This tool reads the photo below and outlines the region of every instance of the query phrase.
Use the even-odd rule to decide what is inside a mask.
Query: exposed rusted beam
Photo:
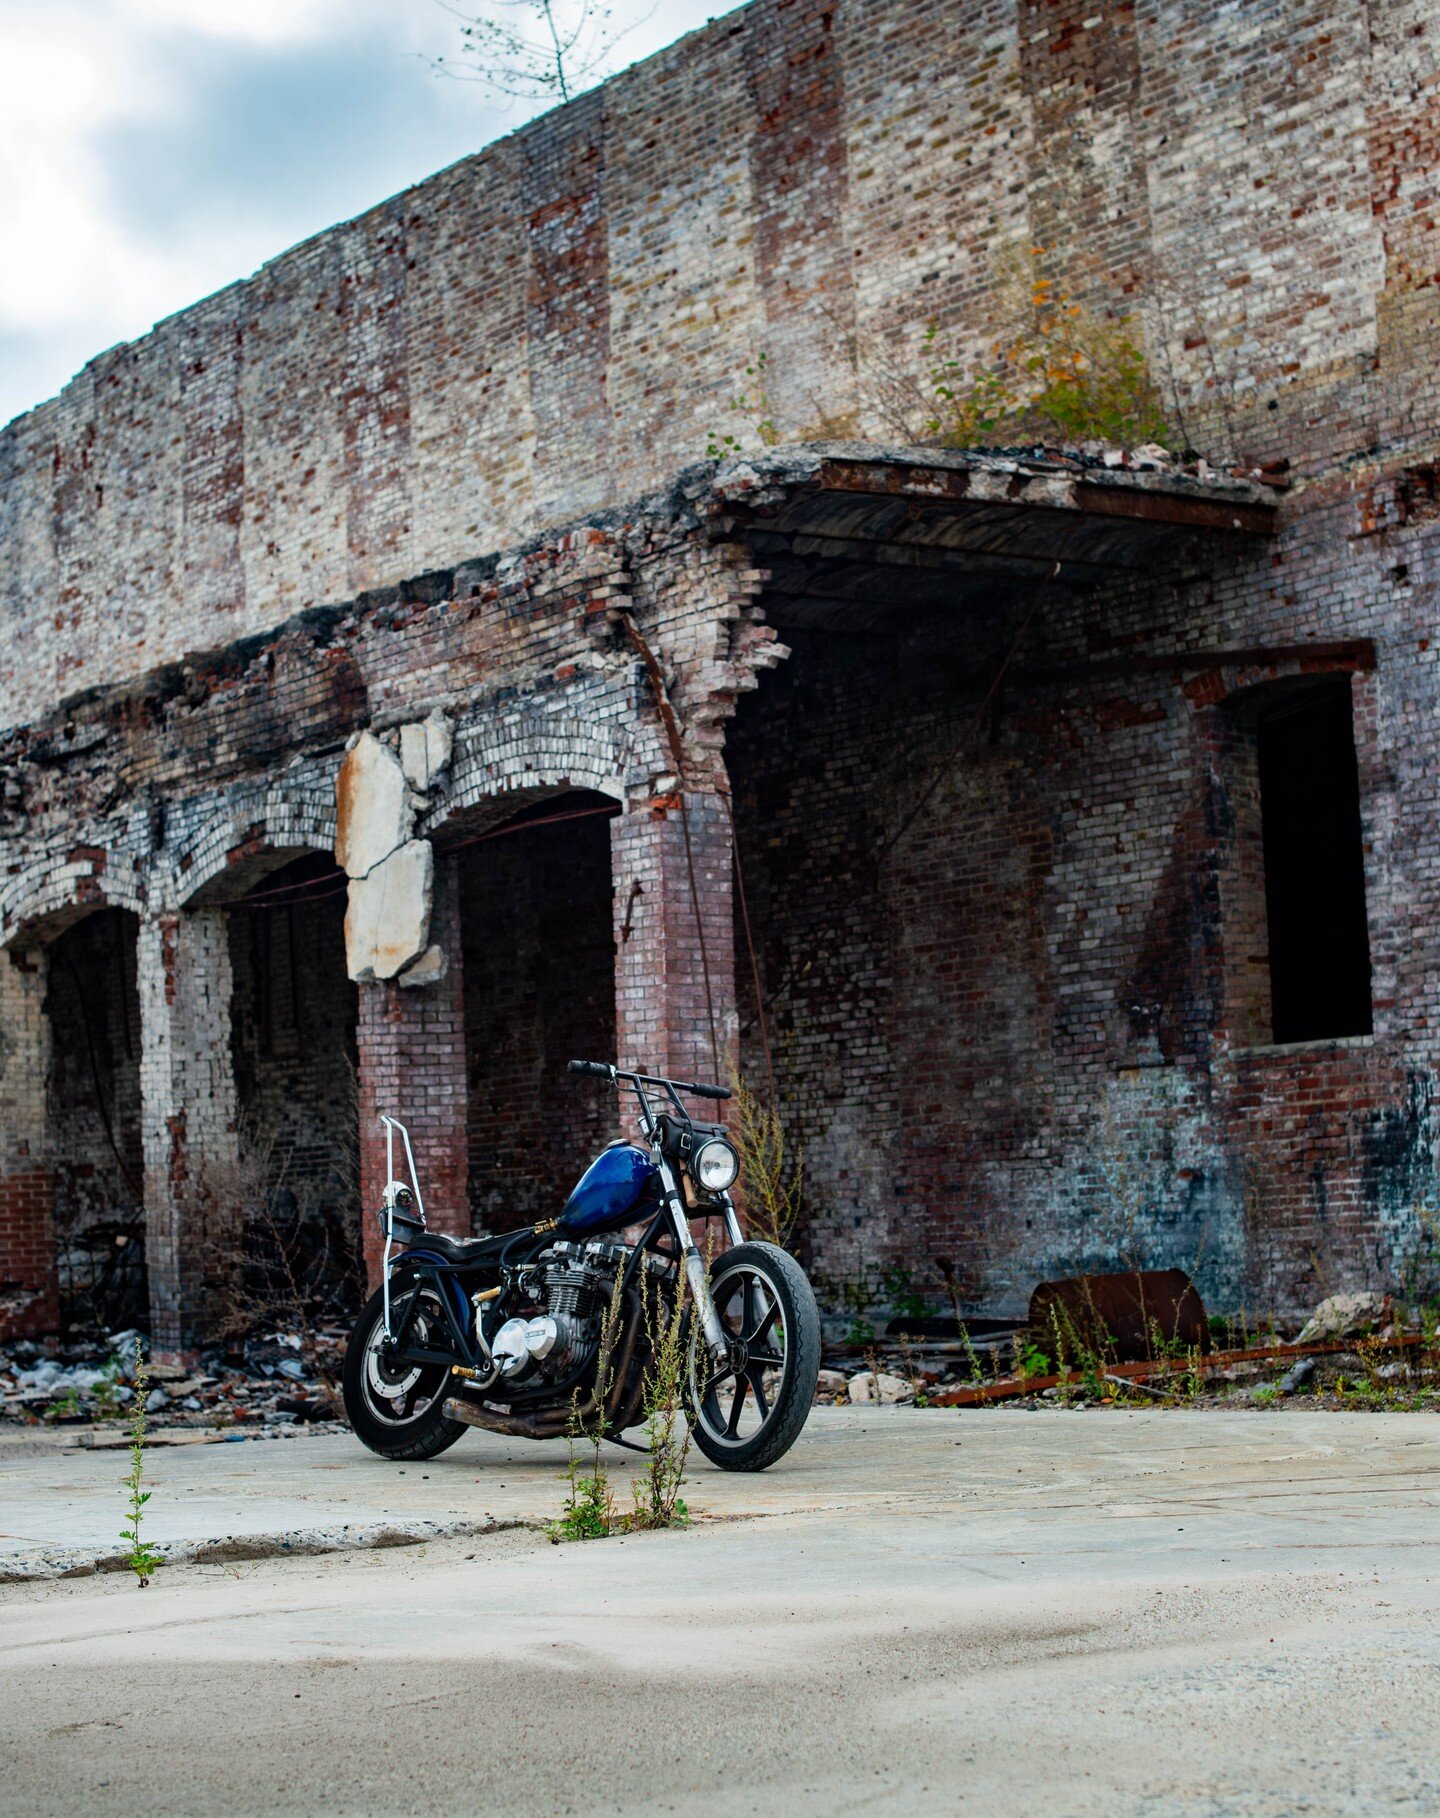
[[[1176,673],[1228,668],[1251,668],[1291,661],[1321,665],[1332,670],[1347,669],[1368,674],[1376,668],[1376,654],[1372,639],[1332,642],[1314,642],[1295,645],[1177,652],[1165,654],[1141,654],[1037,670],[1017,670],[1014,680],[1038,686],[1145,673]]]

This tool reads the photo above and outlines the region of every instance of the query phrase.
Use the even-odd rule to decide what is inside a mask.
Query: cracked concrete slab
[[[737,1479],[698,1465],[685,1492],[703,1519],[689,1531],[557,1547],[522,1529],[306,1558],[247,1558],[242,1540],[160,1574],[144,1594],[116,1574],[0,1588],[0,1741],[9,1809],[52,1813],[465,1812],[481,1809],[730,1815],[1019,1809],[1108,1818],[1117,1810],[1221,1818],[1258,1813],[1428,1811],[1440,1803],[1433,1735],[1439,1715],[1440,1417],[1327,1413],[818,1410],[795,1452],[764,1477]],[[385,1466],[345,1436],[175,1448],[157,1463],[156,1520],[204,1486],[237,1534],[279,1500],[417,1524],[468,1502],[495,1522],[555,1511],[564,1490],[564,1448],[476,1435],[427,1465]],[[111,1507],[120,1457],[0,1444],[0,1526],[94,1523]],[[639,1461],[607,1452],[617,1488]]]
[[[413,825],[414,809],[402,764],[396,753],[369,731],[362,732],[342,761],[336,780],[336,860],[351,880],[364,879],[406,843]]]
[[[410,841],[389,855],[363,878],[352,878],[348,887],[348,903],[344,926],[348,975],[359,983],[392,979],[427,953],[433,904],[434,854],[429,841]]]

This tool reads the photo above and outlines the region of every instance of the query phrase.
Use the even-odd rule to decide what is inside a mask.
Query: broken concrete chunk
[[[424,723],[428,767],[432,784],[437,777],[450,766],[453,750],[453,727],[447,715],[438,708],[431,712]]]
[[[1300,1344],[1318,1342],[1323,1339],[1353,1336],[1381,1323],[1386,1311],[1384,1294],[1373,1291],[1360,1291],[1332,1296],[1321,1302],[1310,1319],[1302,1329],[1296,1341]]]
[[[412,788],[421,794],[429,789],[429,770],[426,746],[425,728],[421,722],[402,725],[400,732],[400,763],[406,779]]]
[[[877,1402],[887,1404],[896,1404],[914,1400],[914,1386],[905,1379],[884,1371],[874,1372],[867,1370],[858,1373],[850,1378],[848,1386],[849,1399],[853,1403]]]
[[[336,860],[353,880],[364,878],[408,840],[414,816],[402,767],[394,752],[368,731],[361,736],[341,764],[336,783],[337,821]]]
[[[398,981],[402,987],[421,987],[435,983],[444,977],[447,968],[445,953],[440,946],[432,944],[409,966],[400,975]]]
[[[432,789],[450,764],[453,748],[453,730],[447,716],[439,709],[435,709],[424,721],[407,724],[400,729],[400,760],[406,778],[413,789],[422,794]]]
[[[347,965],[350,978],[357,983],[391,979],[424,954],[428,944],[433,891],[433,849],[428,841],[411,841],[392,853],[365,876],[351,879],[345,926]]]

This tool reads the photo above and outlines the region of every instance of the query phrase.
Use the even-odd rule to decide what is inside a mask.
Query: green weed
[[[142,1539],[142,1513],[152,1494],[143,1487],[147,1416],[146,1402],[149,1374],[138,1339],[133,1382],[134,1395],[130,1425],[130,1467],[123,1481],[127,1493],[129,1526],[121,1529],[120,1538],[128,1544],[127,1563],[136,1576],[140,1588],[145,1588],[157,1566],[163,1562],[163,1554]]]

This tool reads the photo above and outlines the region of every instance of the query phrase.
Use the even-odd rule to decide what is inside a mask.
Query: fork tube
[[[390,1300],[390,1260],[393,1243],[393,1218],[385,1218],[385,1242],[382,1254],[382,1325],[386,1341],[393,1343]],[[389,1184],[394,1178],[394,1147],[393,1124],[387,1116],[383,1120],[386,1130],[386,1198],[389,1199]]]
[[[695,1244],[687,1216],[668,1161],[661,1157],[659,1169],[662,1189],[683,1259],[692,1297],[699,1312],[708,1350],[717,1361],[729,1355],[727,1341],[711,1292],[704,1260]]]

